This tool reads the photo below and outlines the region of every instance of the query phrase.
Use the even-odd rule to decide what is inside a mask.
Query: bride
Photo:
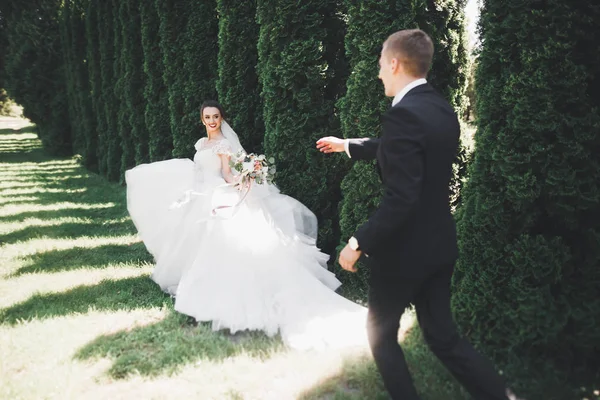
[[[175,310],[193,317],[198,321],[211,321],[213,330],[229,329],[231,333],[243,330],[261,330],[270,336],[280,333],[285,344],[297,349],[366,345],[366,308],[339,296],[335,291],[342,283],[327,268],[328,256],[316,248],[317,220],[313,213],[295,199],[281,194],[275,186],[265,183],[251,185],[249,191],[238,189],[239,178],[229,165],[230,155],[243,149],[236,134],[223,118],[223,107],[215,101],[206,101],[201,108],[201,119],[208,135],[196,142],[194,160],[175,159],[140,165],[126,172],[128,210],[142,240],[156,262],[152,278],[164,291],[175,297]]]

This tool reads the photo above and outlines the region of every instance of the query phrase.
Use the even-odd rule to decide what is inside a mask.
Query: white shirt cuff
[[[345,139],[344,142],[344,149],[348,157],[351,158],[350,152],[349,149],[349,139]]]

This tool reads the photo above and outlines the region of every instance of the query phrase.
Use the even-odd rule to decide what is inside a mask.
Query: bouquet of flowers
[[[259,184],[268,183],[272,183],[276,169],[274,164],[275,160],[271,157],[267,159],[265,155],[247,154],[241,151],[231,155],[230,162],[230,167],[239,173],[240,181],[236,184],[247,186],[253,181]]]

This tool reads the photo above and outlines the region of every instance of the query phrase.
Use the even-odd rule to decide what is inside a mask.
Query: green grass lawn
[[[186,317],[174,312],[171,300],[149,278],[154,262],[138,238],[126,210],[125,188],[85,170],[74,159],[48,157],[43,151],[32,126],[17,118],[0,118],[0,399],[297,399],[387,399],[368,349],[301,353],[287,350],[278,339],[270,339],[261,333],[247,333],[231,336],[225,332],[212,332],[209,325],[194,326]],[[418,328],[412,328],[413,318],[409,313],[403,322],[406,329],[402,337],[415,382],[424,400],[462,400],[467,398],[424,346]]]

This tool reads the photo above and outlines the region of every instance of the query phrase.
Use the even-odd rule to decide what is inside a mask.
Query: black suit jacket
[[[411,269],[454,263],[458,255],[455,224],[450,208],[450,194],[449,185],[452,174],[452,166],[458,150],[460,127],[456,114],[447,101],[427,83],[411,89],[400,102],[386,112],[382,118],[383,131],[380,139],[352,139],[349,143],[349,151],[352,158],[366,160],[376,158],[385,190],[380,206],[372,216],[355,232],[361,250],[374,262],[370,263],[373,269],[385,274],[400,275],[411,274]]]

